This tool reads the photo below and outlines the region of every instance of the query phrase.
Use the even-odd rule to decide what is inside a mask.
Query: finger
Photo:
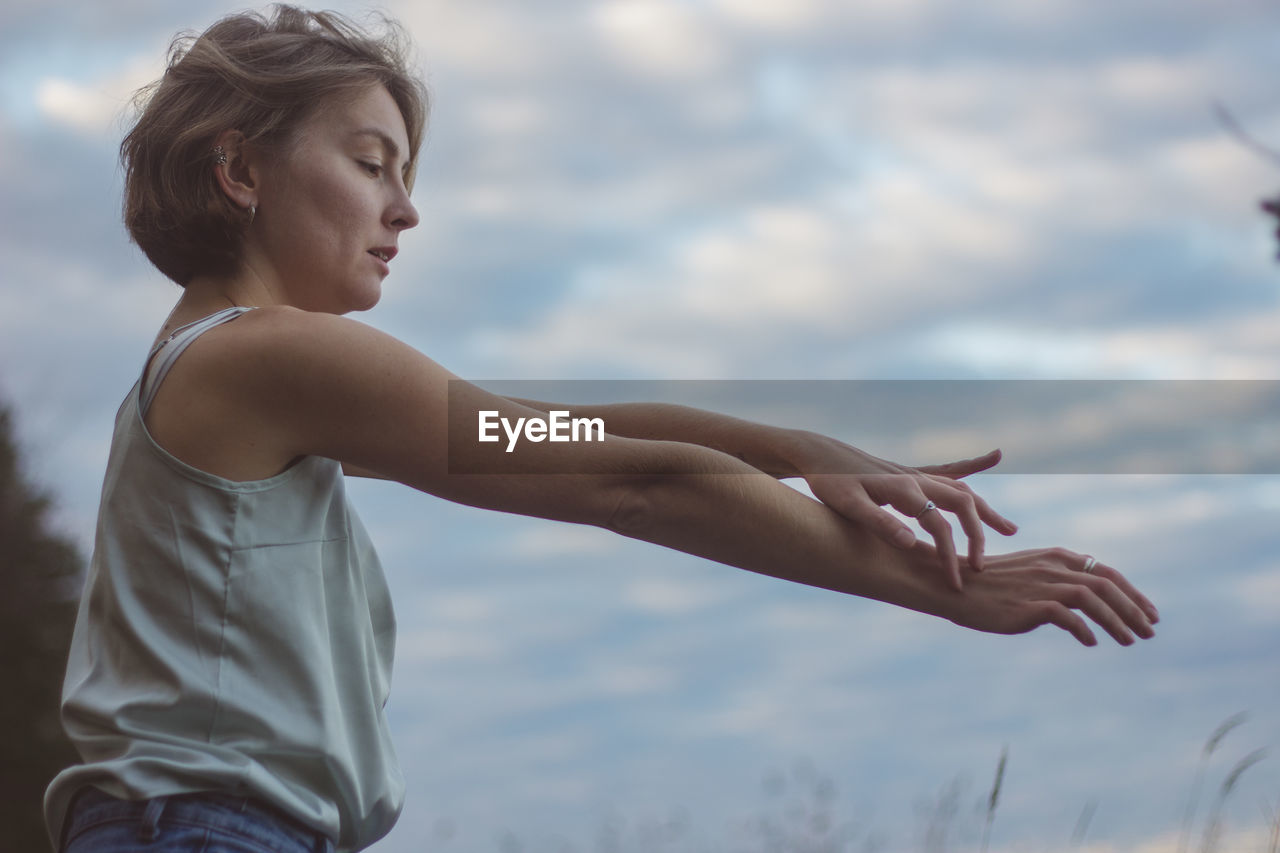
[[[1084,645],[1088,647],[1096,646],[1098,641],[1084,619],[1070,609],[1059,602],[1043,602],[1037,617],[1037,624],[1054,624],[1069,632]]]
[[[1018,532],[1018,525],[997,512],[982,498],[975,493],[973,496],[978,515],[989,526],[1005,535],[1012,535]]]
[[[902,549],[908,549],[915,545],[917,538],[914,531],[892,514],[880,508],[866,492],[860,490],[849,495],[834,508],[846,518],[861,523],[895,547]]]
[[[941,511],[934,507],[916,516],[917,523],[933,537],[944,569],[950,578],[955,589],[959,591],[963,588],[952,529]]]
[[[1157,623],[1159,619],[1159,612],[1153,603],[1145,596],[1119,571],[1105,564],[1096,563],[1093,570],[1093,574],[1107,579],[1121,590],[1123,594],[1139,606],[1150,623]]]
[[[934,538],[943,568],[957,591],[962,590],[963,586],[951,528],[938,508],[922,491],[918,480],[913,478],[895,478],[884,483],[895,487],[891,494],[882,489],[875,495],[868,495],[868,500],[878,503],[886,503],[904,515],[915,518],[918,524]]]
[[[1005,535],[1011,535],[1017,532],[1018,528],[1016,524],[1003,516],[992,508],[987,501],[977,494],[968,484],[945,478],[940,478],[935,476],[933,481],[952,489],[958,489],[964,492],[973,500],[979,518],[986,524]]]
[[[1108,576],[1103,576],[1098,569],[1105,568],[1096,563],[1092,573],[1080,575],[1078,581],[1085,584],[1115,612],[1119,615],[1130,628],[1141,637],[1148,639],[1155,635],[1150,620],[1139,604]],[[1109,574],[1119,576],[1118,572],[1110,570]]]
[[[1067,606],[1080,611],[1105,630],[1119,643],[1124,646],[1132,645],[1136,640],[1121,617],[1089,587],[1080,583],[1055,584],[1055,594],[1058,601]]]
[[[956,590],[961,590],[963,585],[951,527],[935,504],[922,490],[921,484],[929,486],[935,491],[939,491],[934,485],[948,481],[936,481],[931,478],[894,477],[881,479],[874,487],[874,494],[868,489],[867,499],[876,504],[887,504],[904,515],[915,518],[922,528],[933,537],[937,545],[943,567]],[[944,491],[947,501],[955,507],[965,503],[953,485]],[[981,553],[979,549],[975,565],[981,565]],[[909,544],[904,541],[899,547]]]
[[[982,571],[985,545],[984,525],[977,509],[976,496],[966,488],[957,488],[957,484],[934,480],[934,487],[926,487],[925,494],[939,506],[955,514],[968,538],[969,565],[976,571]]]
[[[934,474],[956,479],[962,478],[978,472],[992,468],[1002,459],[1002,452],[998,448],[978,457],[934,465],[920,466],[917,470],[927,474]]]

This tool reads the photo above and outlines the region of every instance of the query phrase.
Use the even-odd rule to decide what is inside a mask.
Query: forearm
[[[602,418],[607,433],[630,438],[683,442],[716,450],[741,460],[756,469],[777,478],[799,476],[797,464],[813,435],[804,431],[770,426],[714,412],[681,405],[660,403],[631,403],[577,406],[516,398],[509,399],[547,413],[552,410],[570,410],[575,417]]]
[[[1084,617],[1094,620],[1124,646],[1155,635],[1151,623],[1159,617],[1153,605],[1118,572],[1065,549],[1040,549],[992,557],[982,572],[966,566],[963,591],[953,586],[936,564],[936,551],[922,542],[906,550],[895,548],[862,526],[736,460],[690,445],[676,445],[672,452],[694,474],[649,478],[621,503],[609,526],[620,533],[784,580],[873,599],[944,618],[969,628],[999,633],[1022,633],[1044,624],[1057,624],[1088,646],[1097,642]]]
[[[818,502],[733,459],[695,447],[670,449],[679,460],[680,469],[699,473],[652,477],[636,488],[619,509],[609,526],[618,533],[773,577],[848,594],[876,599],[923,612],[944,616],[954,597],[928,548],[900,551]]]
[[[600,525],[624,535],[773,577],[937,613],[938,607],[926,599],[944,589],[935,556],[926,548],[911,551],[893,547],[872,531],[774,479],[793,473],[789,453],[801,458],[813,433],[764,426],[728,416],[677,405],[644,403],[576,407],[508,397],[505,402],[543,412],[568,409],[574,417],[600,418],[605,423],[606,442],[580,444],[565,458],[567,478],[500,477],[502,501],[494,501],[494,480],[464,478],[487,493],[475,499],[455,492],[451,499],[525,514]],[[485,463],[471,470],[492,474],[518,470],[522,453],[540,454],[547,445],[521,445],[511,457],[490,444]],[[461,398],[454,401],[462,435],[475,414]],[[611,506],[605,519],[580,512],[579,505],[596,506]],[[585,499],[594,492],[609,493],[604,501]]]

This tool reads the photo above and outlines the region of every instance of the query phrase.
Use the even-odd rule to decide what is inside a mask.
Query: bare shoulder
[[[215,393],[243,424],[252,424],[261,441],[290,455],[321,455],[373,470],[372,461],[385,473],[393,441],[402,449],[412,446],[434,458],[433,437],[443,434],[443,418],[449,382],[458,378],[412,347],[367,324],[351,318],[281,306],[268,306],[246,313],[208,333],[212,338],[192,368],[200,374],[198,382]]]
[[[272,398],[285,380],[279,371],[281,346],[271,343],[275,336],[305,340],[307,328],[318,325],[303,313],[289,309],[265,308],[248,312],[205,331],[182,352],[156,389],[155,397],[144,414],[145,425],[159,445],[174,457],[202,471],[236,481],[264,479],[278,473],[301,455],[281,422],[262,401]],[[169,325],[189,319],[178,315]]]
[[[394,384],[400,392],[422,392],[453,377],[442,367],[397,338],[353,318],[283,306],[268,306],[249,312],[217,329],[221,337],[216,347],[210,348],[212,381],[238,388],[237,395],[261,406],[265,412],[277,409],[315,416],[321,408],[333,417],[335,408],[359,404],[366,413],[379,395],[387,400]]]
[[[367,345],[376,338],[388,343],[399,343],[395,339],[360,321],[343,316],[309,311],[286,305],[260,307],[242,314],[232,322],[217,328],[225,345],[235,350],[233,354],[245,357],[256,357],[296,350],[302,353],[312,350],[320,354],[335,347],[353,343]]]
[[[235,320],[209,332],[217,335],[217,345],[208,349],[209,363],[203,367],[214,374],[208,378],[232,383],[245,391],[297,397],[321,391],[330,397],[348,382],[366,383],[392,369],[412,369],[419,378],[441,369],[422,354],[392,336],[356,319],[284,306],[268,306],[245,313]]]
[[[269,306],[250,311],[205,332],[176,360],[145,417],[150,432],[166,451],[196,468],[234,480],[254,480],[271,476],[304,455],[324,455],[344,461],[358,432],[356,419],[378,420],[385,418],[395,396],[387,390],[386,381],[390,376],[413,377],[420,390],[446,381],[443,370],[407,345],[357,320],[281,306]],[[401,413],[411,395],[400,396]]]

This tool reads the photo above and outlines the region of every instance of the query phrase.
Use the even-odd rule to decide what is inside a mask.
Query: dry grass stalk
[[[998,805],[999,797],[1001,791],[1008,758],[1008,749],[1007,744],[1003,749],[999,760],[993,785],[989,795],[982,844],[982,853],[987,853],[989,847],[990,835],[996,809]]]
[[[1257,749],[1238,762],[1224,780],[1206,825],[1202,846],[1202,853],[1215,853],[1217,844],[1222,832],[1222,811],[1228,798],[1244,772],[1265,758],[1266,749]]]
[[[1227,734],[1247,721],[1247,713],[1241,712],[1228,718],[1217,727],[1206,742],[1202,750],[1200,762],[1193,780],[1192,787],[1184,813],[1183,824],[1176,853],[1185,853],[1189,842],[1193,823],[1205,772],[1209,760]]]

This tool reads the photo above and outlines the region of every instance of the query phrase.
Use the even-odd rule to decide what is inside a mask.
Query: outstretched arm
[[[601,418],[611,434],[635,438],[686,442],[721,451],[777,478],[803,477],[816,497],[846,517],[863,524],[897,548],[914,547],[916,534],[894,515],[880,508],[886,505],[916,519],[933,538],[942,564],[957,588],[961,586],[960,566],[950,524],[941,512],[920,512],[930,504],[955,514],[968,538],[968,564],[980,571],[985,547],[984,524],[1007,536],[1016,532],[1017,526],[994,510],[960,478],[995,466],[1001,458],[998,449],[975,458],[931,466],[913,467],[887,461],[840,441],[811,431],[774,427],[687,406],[661,403],[636,403],[572,406],[512,397],[512,401],[544,412],[570,408],[575,416]]]
[[[946,618],[965,627],[996,633],[1022,633],[1044,624],[1057,624],[1088,646],[1097,642],[1082,613],[1124,646],[1155,635],[1151,624],[1159,618],[1155,607],[1116,570],[1097,565],[1090,574],[1082,571],[1087,558],[1064,549],[1043,549],[988,557],[988,569],[978,573],[966,564],[964,591],[955,590],[936,570],[937,553],[922,541],[909,550],[898,549],[825,506],[728,457],[683,444],[673,453],[684,456],[679,468],[703,473],[652,477],[625,500],[609,527],[621,533],[782,579],[877,600]]]
[[[204,386],[229,397],[260,425],[257,436],[292,453],[329,456],[450,500],[501,511],[595,525],[730,565],[792,581],[875,599],[936,615],[979,630],[1013,633],[1052,622],[1087,644],[1095,642],[1084,616],[1126,644],[1150,633],[1154,610],[1117,572],[1083,574],[1083,559],[1066,551],[1035,551],[989,559],[993,568],[979,574],[964,566],[967,584],[963,593],[951,587],[936,569],[937,554],[922,542],[906,550],[894,548],[858,524],[728,454],[693,444],[609,436],[602,442],[564,444],[523,442],[509,454],[502,446],[476,442],[477,412],[490,409],[510,419],[541,413],[463,382],[403,343],[354,320],[287,309],[261,309],[226,327],[224,352]]]

